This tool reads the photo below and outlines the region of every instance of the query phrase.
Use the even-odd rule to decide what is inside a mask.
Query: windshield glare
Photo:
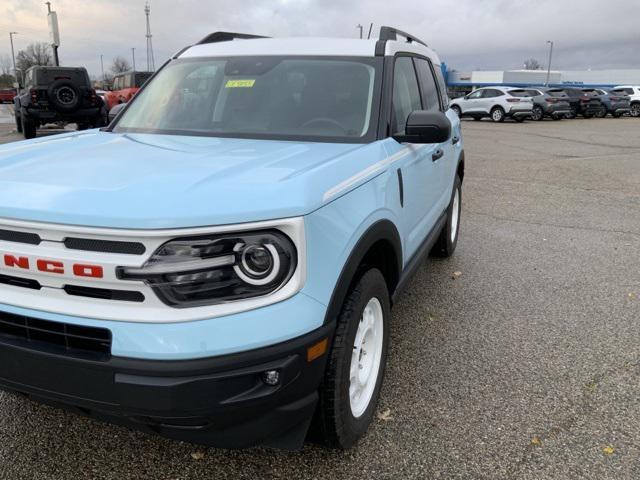
[[[356,139],[364,137],[372,127],[371,123],[375,78],[374,59],[343,59],[276,57],[239,57],[237,58],[195,59],[177,60],[166,66],[137,96],[115,126],[114,132],[166,133],[170,134],[257,137],[322,137]]]

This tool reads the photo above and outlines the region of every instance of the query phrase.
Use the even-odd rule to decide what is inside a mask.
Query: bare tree
[[[120,73],[125,72],[131,70],[131,66],[127,59],[121,56],[118,56],[113,59],[110,70],[114,75]]]
[[[16,67],[24,72],[24,71],[33,66],[46,66],[53,65],[53,58],[50,46],[43,42],[30,43],[24,50],[19,51],[16,57]]]
[[[3,75],[8,75],[12,74],[12,61],[9,55],[5,54],[6,55],[0,55],[0,74]]]
[[[524,68],[527,70],[542,70],[543,68],[541,64],[537,59],[533,58],[530,58],[524,61]]]

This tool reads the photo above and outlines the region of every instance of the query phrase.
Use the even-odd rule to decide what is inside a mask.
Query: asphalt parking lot
[[[355,449],[345,452],[330,451],[310,445],[295,453],[266,450],[224,451],[173,442],[83,418],[0,392],[0,478],[13,479],[343,479],[385,478],[508,479],[640,479],[640,122],[639,118],[498,123],[465,121],[463,130],[468,163],[463,189],[463,216],[458,250],[450,260],[427,260],[393,311],[391,354],[377,419],[370,432]],[[0,128],[0,143],[19,139],[8,124]]]

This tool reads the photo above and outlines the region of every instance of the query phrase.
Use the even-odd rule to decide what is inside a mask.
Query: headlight
[[[297,259],[295,246],[287,236],[274,230],[233,234],[224,234],[204,237],[176,239],[162,245],[141,268],[118,267],[118,278],[144,281],[151,286],[162,301],[173,307],[190,307],[216,304],[268,295],[276,291],[287,283],[296,269]]]

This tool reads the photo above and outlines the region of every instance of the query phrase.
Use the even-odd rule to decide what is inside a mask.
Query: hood
[[[139,134],[119,134],[96,131],[88,131],[8,144],[0,147],[0,218],[100,227],[152,229],[217,225],[248,222],[303,215],[320,207],[327,191],[366,168],[365,159],[379,158],[383,149],[380,141],[370,145],[299,142]]]

